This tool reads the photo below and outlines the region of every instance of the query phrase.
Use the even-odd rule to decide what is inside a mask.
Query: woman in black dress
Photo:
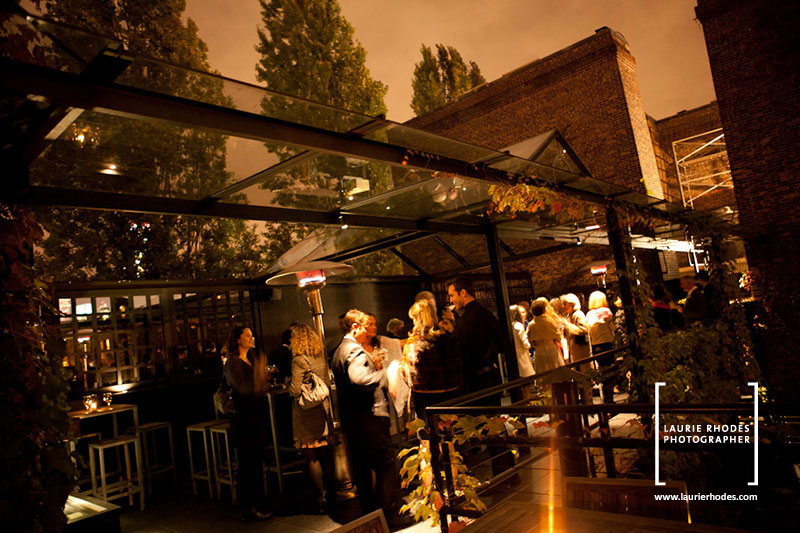
[[[238,455],[238,467],[237,478],[239,503],[242,509],[242,520],[247,521],[264,520],[270,517],[270,513],[266,512],[266,498],[263,481],[263,465],[266,445],[268,441],[268,406],[266,396],[269,387],[264,356],[255,356],[255,340],[249,327],[237,326],[231,330],[227,346],[228,356],[225,366],[225,377],[233,390],[232,394],[235,411],[231,418],[232,439]]]

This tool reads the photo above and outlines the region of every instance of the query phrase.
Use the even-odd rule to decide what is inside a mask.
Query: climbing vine
[[[73,469],[64,444],[69,426],[66,399],[67,386],[61,365],[63,353],[63,342],[54,321],[55,311],[44,285],[31,265],[33,245],[43,237],[42,230],[27,210],[0,205],[0,285],[2,289],[2,304],[0,310],[0,425],[3,429],[0,439],[0,460],[3,474],[0,478],[0,514],[8,531],[60,531],[66,524],[64,504],[74,482]]]
[[[440,448],[448,447],[452,480],[455,493],[451,497],[458,501],[461,508],[482,511],[487,508],[476,492],[481,484],[479,480],[472,476],[461,455],[457,450],[462,445],[479,443],[482,439],[504,435],[513,435],[525,428],[524,424],[515,418],[506,416],[491,417],[483,416],[471,416],[441,415],[439,419],[438,432],[442,438]],[[410,494],[410,501],[401,508],[401,512],[410,511],[417,521],[431,519],[433,527],[440,523],[439,511],[445,503],[440,491],[434,483],[434,473],[431,458],[430,442],[427,438],[428,433],[425,422],[420,419],[415,419],[406,425],[410,435],[416,434],[419,438],[419,445],[403,449],[398,455],[398,459],[404,459],[400,474],[402,487],[407,487],[415,483],[420,483]],[[464,522],[455,522],[450,525],[450,531],[457,531]],[[440,481],[446,478],[446,474],[443,470],[438,473]]]

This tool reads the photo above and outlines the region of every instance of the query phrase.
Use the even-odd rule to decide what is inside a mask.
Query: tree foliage
[[[372,78],[366,66],[366,50],[354,38],[354,29],[343,16],[337,0],[261,0],[262,22],[257,50],[262,55],[256,66],[257,77],[268,89],[295,98],[284,98],[279,95],[270,95],[262,100],[262,111],[266,115],[326,129],[344,132],[366,123],[374,116],[387,113],[384,98],[388,87]],[[320,210],[335,210],[360,192],[354,191],[353,178],[368,180],[370,193],[387,190],[394,186],[389,166],[336,156],[319,155],[281,174],[272,176],[261,186],[272,191],[276,203],[293,207]],[[275,223],[267,227],[267,253],[271,262],[310,232],[312,228],[298,225],[289,230]],[[298,148],[267,143],[267,148],[284,160],[298,153]],[[388,258],[386,264],[395,270],[397,258]],[[341,113],[342,108],[355,113]]]
[[[41,258],[45,269],[57,279],[137,279],[230,277],[255,274],[260,264],[256,233],[245,221],[188,217],[87,212],[68,209],[47,210],[40,215],[49,237],[43,243]],[[84,112],[72,127],[73,138],[61,136],[31,168],[31,177],[53,185],[90,187],[94,189],[199,199],[227,185],[233,176],[226,170],[226,137],[216,133]],[[191,19],[182,21],[185,0],[48,0],[43,3],[49,17],[117,39],[134,54],[209,72],[206,44],[198,37],[198,28]],[[144,61],[131,64],[116,80],[126,84],[223,105],[227,103],[220,80],[153,62]],[[114,164],[116,173],[104,173],[98,169]],[[80,48],[80,42],[66,44]]]
[[[459,52],[454,47],[436,43],[436,55],[430,47],[423,44],[421,48],[422,60],[415,65],[414,76],[412,82],[413,93],[411,106],[416,116],[423,115],[452,101],[460,95],[486,81],[482,75],[478,66],[474,61],[466,63]]]

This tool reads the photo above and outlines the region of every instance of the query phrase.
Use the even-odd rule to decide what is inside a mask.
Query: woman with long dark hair
[[[265,357],[255,354],[255,339],[250,328],[243,326],[236,326],[231,330],[227,345],[227,359],[225,365],[225,376],[232,389],[234,412],[231,418],[232,439],[238,455],[237,494],[244,521],[264,520],[272,516],[266,510],[267,505],[263,479],[263,466],[267,442],[268,410],[266,395],[269,388]]]

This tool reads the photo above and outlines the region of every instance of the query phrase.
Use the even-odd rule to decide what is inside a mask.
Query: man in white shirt
[[[361,343],[365,341],[368,315],[355,309],[346,312],[343,326],[347,332],[335,352],[331,363],[336,381],[341,423],[348,442],[351,458],[352,474],[356,483],[363,514],[381,508],[390,524],[397,521],[397,496],[400,485],[391,444],[389,409],[386,373],[381,356],[373,358],[363,348]]]

